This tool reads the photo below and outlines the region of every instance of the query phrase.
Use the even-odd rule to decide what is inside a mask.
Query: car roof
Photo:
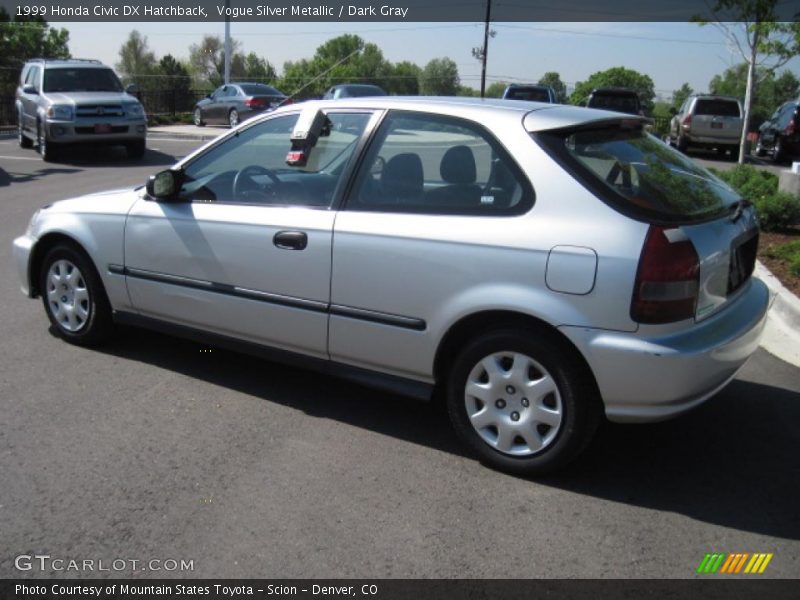
[[[499,119],[522,124],[527,131],[532,132],[562,128],[602,121],[626,119],[636,119],[646,122],[644,118],[610,111],[573,106],[521,100],[485,99],[466,97],[423,97],[379,96],[375,97],[349,98],[334,100],[312,100],[280,108],[270,114],[278,112],[295,112],[299,109],[322,109],[341,108],[384,109],[418,111],[465,118],[484,123],[491,119]]]
[[[41,65],[48,69],[57,68],[74,68],[78,67],[85,68],[108,69],[111,68],[97,60],[91,59],[32,59],[27,62],[27,65]]]
[[[737,98],[730,96],[714,94],[693,94],[690,96],[700,99],[709,99],[716,100],[733,101],[738,102],[739,100]]]
[[[592,90],[591,94],[602,94],[635,95],[638,97],[638,92],[629,88],[619,87],[599,87]]]

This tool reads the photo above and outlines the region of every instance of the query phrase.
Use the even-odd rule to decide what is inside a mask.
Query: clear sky
[[[557,71],[568,86],[585,79],[594,72],[616,66],[631,68],[651,76],[659,95],[668,96],[685,81],[697,91],[707,91],[708,82],[716,74],[742,60],[715,27],[680,23],[530,23],[492,23],[496,36],[489,43],[488,81],[536,81],[545,71]],[[354,33],[379,46],[387,59],[393,62],[408,60],[423,66],[432,58],[447,56],[457,63],[462,84],[477,88],[480,84],[480,65],[471,55],[471,48],[483,42],[483,23],[259,23],[235,23],[231,25],[232,36],[241,42],[245,52],[253,51],[270,61],[280,73],[285,61],[311,57],[317,46],[332,37],[345,33]],[[118,60],[118,50],[132,29],[137,29],[148,38],[150,48],[160,57],[168,53],[178,58],[187,58],[189,45],[198,42],[204,34],[224,35],[224,23],[61,23],[55,25],[70,30],[70,48],[73,56],[98,59],[113,66]],[[800,58],[795,58],[786,66],[800,77]]]

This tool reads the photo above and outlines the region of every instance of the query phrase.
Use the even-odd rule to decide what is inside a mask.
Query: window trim
[[[528,213],[536,205],[536,196],[533,184],[509,151],[493,132],[479,122],[463,117],[427,111],[402,109],[388,109],[384,114],[366,141],[365,147],[357,162],[340,209],[353,212],[443,216],[467,216],[500,218],[518,216]],[[499,211],[489,212],[485,209],[459,210],[409,210],[405,207],[379,206],[375,208],[356,207],[354,199],[356,191],[360,186],[365,173],[369,172],[367,164],[376,148],[380,148],[385,141],[393,119],[405,116],[434,118],[439,121],[449,121],[456,125],[474,130],[492,147],[522,188],[522,197],[519,203],[513,207]]]
[[[324,114],[363,114],[368,115],[368,119],[360,138],[343,168],[342,173],[337,183],[330,204],[325,206],[287,204],[264,204],[253,202],[239,202],[231,200],[210,201],[198,200],[178,200],[179,203],[196,204],[238,206],[245,206],[254,208],[289,209],[303,208],[314,210],[337,211],[341,205],[344,195],[352,183],[354,172],[362,157],[365,147],[384,115],[386,111],[380,109],[333,107],[322,109]],[[240,129],[234,130],[223,136],[197,154],[180,164],[178,169],[182,176],[188,168],[201,158],[228,141],[231,137],[237,137],[246,131],[275,119],[301,115],[299,108],[278,114],[272,113],[264,118],[250,121]],[[287,137],[287,146],[289,141]]]

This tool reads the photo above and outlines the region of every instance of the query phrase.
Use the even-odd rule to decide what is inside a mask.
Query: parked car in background
[[[503,99],[523,100],[550,103],[557,103],[555,91],[549,86],[535,84],[512,84],[506,87],[502,96]]]
[[[800,100],[792,100],[781,105],[769,119],[760,126],[758,140],[755,149],[755,155],[760,157],[769,154],[775,162],[779,162],[800,156]]]
[[[701,148],[715,148],[722,155],[729,151],[734,155],[738,155],[743,123],[743,112],[741,104],[736,98],[716,95],[696,94],[688,97],[671,119],[668,141],[682,151],[687,151],[690,147]]]
[[[362,97],[385,96],[388,95],[383,89],[376,85],[366,84],[341,84],[333,86],[327,90],[322,99],[326,100],[333,99]]]
[[[23,66],[15,98],[19,145],[24,148],[36,146],[44,161],[54,161],[69,144],[123,144],[132,158],[140,158],[145,154],[147,125],[144,107],[133,95],[136,86],[130,86],[125,90],[113,70],[96,60],[82,59],[51,60],[47,59],[31,59]]]
[[[606,87],[602,88],[597,88],[592,91],[587,100],[586,105],[588,107],[635,115],[643,115],[640,98],[637,92],[630,89],[618,87]]]
[[[753,208],[718,178],[644,131],[646,119],[572,107],[497,100],[389,97],[308,102],[280,109],[243,124],[135,188],[85,196],[48,205],[33,215],[25,233],[14,241],[14,258],[25,295],[41,298],[52,329],[70,344],[97,344],[111,334],[113,322],[143,326],[305,366],[421,398],[444,400],[457,436],[486,463],[515,473],[540,473],[561,467],[586,448],[603,413],[614,422],[647,422],[670,418],[699,405],[727,384],[756,349],[769,304],[768,288],[753,275],[759,231]]]
[[[239,82],[221,86],[196,104],[193,117],[194,125],[201,126],[208,124],[226,124],[232,127],[247,119],[266,111],[273,110],[287,101],[287,96],[272,86],[256,83]]]

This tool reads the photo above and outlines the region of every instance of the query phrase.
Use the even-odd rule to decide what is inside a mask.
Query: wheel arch
[[[473,313],[463,317],[450,326],[438,345],[434,360],[434,377],[438,387],[445,381],[447,368],[451,364],[459,349],[464,347],[470,340],[494,330],[505,329],[525,330],[544,335],[574,356],[599,396],[599,389],[593,372],[585,357],[572,341],[551,324],[531,315],[511,310],[490,310]]]
[[[62,232],[54,231],[45,234],[37,241],[32,250],[28,266],[28,278],[30,283],[31,297],[38,297],[41,292],[39,284],[39,277],[44,259],[48,252],[54,247],[61,244],[70,246],[85,255],[98,274],[100,272],[90,254],[82,244],[75,238]],[[100,280],[102,283],[102,276]]]

